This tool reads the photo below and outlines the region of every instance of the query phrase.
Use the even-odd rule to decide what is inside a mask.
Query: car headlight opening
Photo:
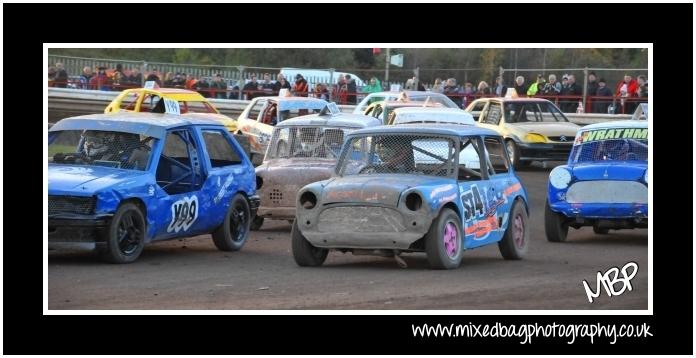
[[[566,169],[561,167],[555,167],[551,172],[549,178],[550,182],[552,186],[558,189],[563,189],[567,188],[571,180],[571,176],[570,172]]]
[[[317,198],[315,194],[314,193],[310,191],[305,191],[300,197],[300,203],[303,208],[308,210],[312,209],[316,206],[317,202]]]
[[[527,142],[536,143],[542,143],[547,142],[547,141],[546,137],[540,134],[536,133],[530,133],[526,135],[525,139]]]

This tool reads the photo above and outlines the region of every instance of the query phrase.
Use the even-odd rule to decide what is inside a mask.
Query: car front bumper
[[[294,219],[296,212],[296,207],[272,207],[262,206],[258,208],[257,216],[270,219],[287,220]]]
[[[572,147],[572,141],[566,144],[548,143],[517,143],[520,153],[520,160],[556,161],[567,161]]]
[[[105,245],[106,231],[108,227],[111,216],[77,216],[79,217],[59,218],[49,218],[48,223],[48,246],[49,250],[93,250]]]
[[[375,206],[359,204],[355,205],[336,204],[323,206],[312,210],[300,210],[297,215],[298,226],[304,237],[315,247],[330,248],[389,249],[409,250],[414,242],[422,238],[429,229],[433,218],[420,212],[409,212],[386,206]]]
[[[260,197],[257,195],[253,195],[248,198],[251,216],[251,217],[255,217],[259,208],[260,204]]]
[[[591,225],[595,223],[602,223],[604,226],[612,228],[629,227],[647,227],[648,213],[648,204],[622,203],[569,203],[562,201],[549,204],[552,211],[562,214],[568,219],[568,223],[572,226],[578,226]]]

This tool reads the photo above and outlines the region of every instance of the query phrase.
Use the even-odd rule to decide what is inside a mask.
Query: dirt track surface
[[[241,252],[217,251],[208,234],[194,238],[157,243],[147,247],[135,264],[116,265],[99,262],[93,255],[84,253],[49,253],[48,272],[48,309],[390,309],[648,309],[648,230],[610,231],[609,235],[596,236],[590,228],[570,229],[568,243],[551,243],[546,240],[543,227],[543,210],[549,169],[535,167],[519,172],[531,202],[531,241],[527,257],[521,261],[504,261],[496,244],[465,252],[460,269],[445,271],[429,270],[425,254],[408,254],[403,256],[408,265],[407,269],[399,269],[394,259],[332,252],[321,268],[303,268],[296,265],[290,252],[290,224],[284,221],[266,221],[261,231],[254,231]],[[604,289],[594,303],[589,303],[581,280],[587,280],[595,291],[597,271],[605,272],[612,267],[621,268],[630,261],[638,263],[639,271],[631,281],[633,290],[610,298]],[[623,286],[617,282],[615,288],[618,292]]]

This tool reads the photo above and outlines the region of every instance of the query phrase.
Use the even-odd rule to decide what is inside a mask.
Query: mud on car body
[[[569,227],[592,226],[596,234],[607,234],[610,229],[648,228],[648,122],[644,120],[635,120],[594,124],[583,127],[577,135],[567,164],[554,168],[549,175],[548,194],[545,211],[545,225],[547,240],[557,242],[566,241]]]
[[[145,244],[155,241],[212,233],[215,245],[222,250],[240,250],[247,238],[250,223],[259,201],[256,195],[254,169],[244,151],[220,122],[212,118],[207,119],[167,114],[135,113],[89,115],[62,119],[49,130],[48,203],[49,248],[81,248],[96,249],[108,262],[123,263],[136,261]]]
[[[432,268],[449,269],[459,267],[464,250],[497,243],[505,259],[520,259],[527,250],[529,239],[527,194],[513,170],[507,157],[502,137],[490,130],[469,126],[436,124],[428,127],[416,125],[382,126],[354,131],[349,134],[332,178],[305,186],[298,192],[296,218],[292,232],[292,249],[295,260],[300,266],[317,266],[323,263],[330,249],[359,254],[374,254],[394,257],[402,264],[399,254],[406,252],[425,252]]]
[[[252,230],[260,229],[265,218],[292,221],[295,216],[296,206],[295,202],[298,190],[309,183],[327,179],[331,177],[342,148],[346,134],[357,129],[381,125],[378,120],[365,115],[340,113],[337,106],[332,103],[318,114],[302,116],[281,122],[275,128],[264,161],[256,170],[257,193],[261,199],[261,204],[252,224]]]

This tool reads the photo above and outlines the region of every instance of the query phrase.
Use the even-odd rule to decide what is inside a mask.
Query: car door
[[[245,110],[240,117],[238,123],[238,130],[243,134],[248,137],[252,152],[263,154],[261,146],[258,140],[258,135],[256,132],[256,127],[263,111],[268,103],[267,99],[263,98],[259,98],[252,100],[247,110]]]
[[[157,207],[152,216],[156,225],[155,234],[155,240],[189,236],[208,231],[211,227],[209,221],[201,218],[205,216],[204,210],[207,210],[202,189],[208,175],[206,167],[201,165],[201,144],[192,128],[176,128],[168,131],[165,140],[156,168],[156,179],[158,187],[155,191],[158,202]]]
[[[480,115],[478,125],[485,128],[491,129],[497,132],[500,132],[500,126],[503,121],[502,120],[503,113],[502,112],[502,107],[500,103],[490,101]]]
[[[495,217],[498,239],[502,239],[505,230],[509,222],[509,215],[513,202],[509,196],[514,192],[518,190],[521,185],[514,178],[510,170],[511,166],[503,139],[497,136],[484,136],[483,138],[486,155],[486,162],[489,186],[484,203],[487,213],[487,217]]]
[[[486,153],[482,139],[478,135],[477,136],[463,137],[460,143],[458,159],[458,184],[462,208],[462,227],[464,231],[464,248],[471,248],[477,247],[498,241],[501,237],[498,232],[498,224],[495,215],[489,215],[488,201],[496,196],[496,188],[489,179],[488,168],[486,162]]]
[[[247,183],[254,179],[249,177],[248,167],[244,160],[242,148],[234,145],[229,133],[224,128],[216,127],[201,127],[196,129],[202,141],[202,146],[205,150],[201,160],[207,172],[207,176],[202,185],[199,201],[201,206],[205,211],[205,215],[200,219],[204,227],[214,228],[221,224],[228,209],[232,198],[239,191],[244,191],[250,188],[240,188],[240,183]]]

